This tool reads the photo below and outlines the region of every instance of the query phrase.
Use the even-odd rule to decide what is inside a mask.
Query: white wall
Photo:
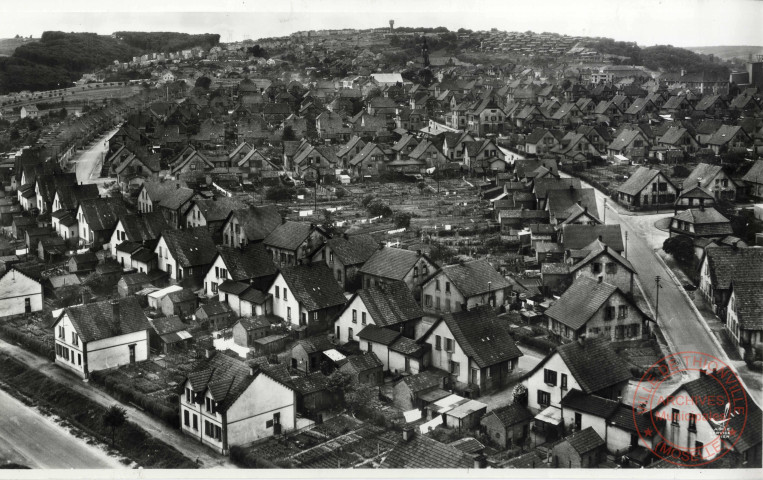
[[[561,399],[573,388],[583,391],[569,370],[559,354],[555,353],[541,368],[523,382],[528,390],[528,407],[537,413],[541,408],[538,402],[538,389],[550,393],[550,405],[560,408]],[[552,370],[557,372],[557,382],[556,386],[550,386],[545,383],[544,378],[544,369]],[[567,374],[567,390],[561,390],[561,374]]]
[[[59,321],[54,324],[53,331],[56,344],[61,348],[65,348],[69,349],[69,358],[68,360],[57,352],[55,362],[58,365],[73,371],[84,379],[85,375],[84,369],[85,361],[82,351],[83,345],[81,338],[78,341],[78,345],[74,345],[72,334],[77,332],[66,313]],[[64,334],[62,339],[59,333],[59,327],[64,326]]]
[[[280,423],[284,432],[296,428],[296,397],[294,391],[273,380],[264,374],[259,374],[227,412],[228,442],[230,446],[245,444],[265,437],[273,436],[274,428],[266,426],[266,422],[273,419],[274,413],[280,413]]]
[[[129,364],[130,360],[129,355],[129,345],[135,344],[135,361],[138,362],[148,360],[148,330],[144,330],[128,334],[121,335],[87,343],[87,353],[88,371],[93,371],[106,369],[122,365]]]
[[[281,317],[294,325],[299,325],[299,320],[300,314],[303,310],[289,288],[283,276],[279,273],[275,281],[268,291],[272,295],[273,307],[273,314]],[[284,299],[284,289],[287,289],[287,300]],[[288,317],[288,309],[291,308],[291,318]],[[276,289],[279,289],[279,295],[276,297]]]
[[[357,334],[369,324],[376,325],[360,297],[356,296],[352,302],[343,312],[335,322],[334,327],[332,332],[341,346],[349,341],[348,335],[350,327],[353,331],[353,339],[357,341]],[[357,313],[357,323],[352,323],[353,313],[354,309]],[[365,313],[367,325],[362,324],[363,313]],[[337,336],[337,327],[339,332]]]
[[[221,255],[218,254],[212,264],[204,279],[204,289],[206,296],[211,297],[217,295],[217,292],[213,292],[212,283],[216,283],[218,287],[222,283],[226,280],[232,279]],[[217,275],[220,268],[225,269],[225,273],[222,277]],[[220,300],[223,301],[224,297],[220,297]]]
[[[445,322],[441,321],[435,328],[427,338],[426,342],[432,346],[431,353],[431,366],[450,372],[450,367],[449,360],[459,363],[460,372],[456,380],[463,383],[469,383],[470,366],[468,357],[457,343],[453,335],[450,331]],[[450,356],[445,350],[446,338],[453,340],[454,350]],[[436,336],[440,335],[441,339],[441,350],[436,350]]]
[[[32,312],[43,310],[43,291],[42,286],[38,282],[15,270],[9,270],[0,280],[0,316],[16,315],[25,313],[26,299],[29,299]]]
[[[158,261],[158,269],[168,273],[171,279],[177,279],[177,262],[168,251],[166,241],[162,235],[154,251],[156,253]],[[158,253],[161,252],[161,255]]]

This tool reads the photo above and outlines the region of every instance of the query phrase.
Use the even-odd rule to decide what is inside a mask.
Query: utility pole
[[[605,196],[603,204],[603,224],[606,224],[606,213],[607,203],[607,199]]]
[[[659,315],[659,292],[660,288],[662,288],[660,284],[661,278],[658,274],[656,277],[655,275],[656,292],[655,313],[655,321],[658,321]]]
[[[624,251],[625,257],[627,260],[627,254],[628,236],[628,231],[626,231],[625,234],[625,249]]]

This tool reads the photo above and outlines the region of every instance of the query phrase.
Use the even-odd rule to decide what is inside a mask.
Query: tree
[[[406,228],[406,229],[410,227],[410,223],[412,216],[410,213],[404,212],[398,212],[394,214],[394,222],[396,228]]]
[[[392,211],[388,204],[386,204],[382,199],[375,198],[368,203],[367,208],[368,213],[373,217],[381,216],[386,218],[391,216],[393,212]]]
[[[514,388],[512,392],[512,397],[513,403],[523,406],[527,406],[528,396],[528,392],[526,387],[522,383],[518,383]]]
[[[267,200],[278,201],[288,201],[292,200],[296,193],[294,187],[280,185],[276,185],[271,187],[266,190],[265,197]]]
[[[103,425],[111,430],[111,441],[112,445],[114,447],[116,430],[121,427],[126,423],[126,410],[118,405],[111,405],[107,410],[103,417]]]
[[[211,85],[211,80],[209,77],[205,76],[200,76],[195,82],[195,87],[197,87],[205,89],[209,89]]]
[[[296,136],[292,127],[290,126],[286,126],[283,131],[282,138],[283,141],[291,141],[296,140]]]
[[[686,266],[691,265],[694,259],[694,247],[692,239],[690,237],[683,235],[680,235],[666,239],[663,244],[663,251],[668,254],[674,257],[676,261]]]

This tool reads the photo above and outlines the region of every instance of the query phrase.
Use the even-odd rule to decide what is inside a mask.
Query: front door
[[[575,413],[575,420],[574,418],[575,426],[576,430],[579,431],[581,430],[582,419],[582,415],[579,413]]]
[[[134,344],[128,346],[129,350],[129,362],[130,364],[134,364],[136,360],[135,353],[135,346]]]

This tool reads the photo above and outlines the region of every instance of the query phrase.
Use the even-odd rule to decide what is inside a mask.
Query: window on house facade
[[[452,339],[448,338],[446,338],[445,341],[445,350],[448,352],[453,352],[454,350],[454,343]]]
[[[612,306],[606,306],[605,309],[605,320],[613,320],[615,317],[616,311],[616,307]]]
[[[459,362],[456,362],[451,360],[450,362],[449,360],[449,371],[452,375],[457,376],[461,375],[460,374],[460,366]]]
[[[435,309],[439,311],[441,307],[441,301],[440,297],[436,297],[435,300]]]
[[[357,311],[358,310],[354,309],[352,311],[352,323],[357,323]]]
[[[280,290],[279,286],[275,286],[275,298],[279,299],[280,297]]]
[[[620,305],[618,308],[618,318],[626,318],[628,314],[628,305]]]
[[[446,294],[450,294],[451,291],[450,286],[450,282],[445,282],[445,290]]]
[[[283,292],[283,297],[284,301],[288,301],[288,289],[284,287]]]
[[[430,295],[425,295],[425,307],[427,307],[431,308],[432,306],[432,296]]]
[[[696,434],[696,414],[689,414],[688,421],[688,428],[690,432],[695,432]]]
[[[559,387],[563,390],[567,390],[568,386],[567,382],[568,380],[567,375],[563,373],[562,375],[561,373],[561,387]]]
[[[680,413],[678,409],[672,409],[671,414],[671,421],[672,425],[677,426],[679,425],[679,421]]]
[[[617,272],[617,266],[615,263],[611,263],[611,262],[606,264],[606,273],[609,274],[616,274]]]
[[[545,383],[549,385],[556,386],[557,382],[557,372],[549,369],[544,369],[544,383]]]
[[[437,335],[435,337],[435,349],[439,351],[441,350],[441,336]]]
[[[436,291],[440,291],[440,282],[439,280],[435,280],[435,289]]]
[[[601,264],[599,263],[592,263],[592,272],[595,274],[601,273]]]
[[[366,312],[362,312],[361,315],[361,323],[362,325],[366,325]]]
[[[291,306],[287,307],[287,320],[290,321],[291,319]]]
[[[541,391],[543,390],[538,390],[537,393],[537,400],[538,404],[542,406],[546,406],[550,404],[550,396],[549,392]]]

